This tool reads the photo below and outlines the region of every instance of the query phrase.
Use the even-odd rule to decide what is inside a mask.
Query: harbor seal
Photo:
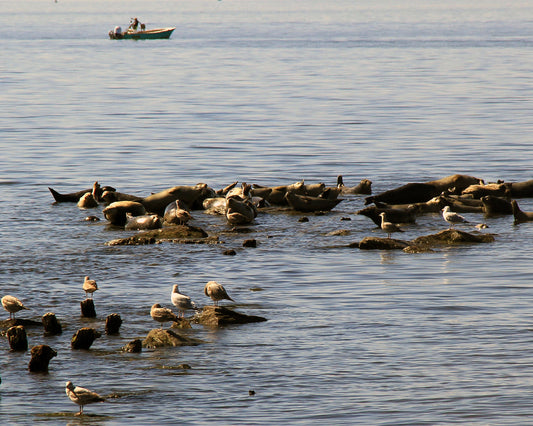
[[[516,200],[512,200],[511,202],[514,219],[514,224],[522,223],[530,221],[533,221],[533,212],[525,212],[521,210]]]
[[[483,204],[485,216],[508,215],[513,214],[513,209],[510,201],[504,198],[494,196],[490,195],[485,196],[481,197],[481,201]]]
[[[125,226],[127,220],[126,213],[130,213],[134,216],[140,216],[146,214],[146,209],[141,203],[133,201],[120,201],[112,203],[103,210],[104,217],[114,225],[119,226]]]
[[[466,175],[455,174],[450,176],[436,180],[420,183],[408,183],[397,188],[386,191],[376,195],[365,198],[365,205],[378,202],[382,202],[390,204],[409,204],[422,202],[426,202],[451,188],[455,188],[455,190],[460,192],[471,184],[478,184],[484,180]]]
[[[146,197],[141,202],[147,211],[153,213],[163,216],[166,207],[172,202],[178,200],[182,201],[189,207],[193,209],[202,209],[203,200],[207,198],[215,197],[215,191],[206,184],[200,183],[193,186],[175,186]]]
[[[144,215],[138,216],[133,216],[129,211],[126,215],[126,219],[125,230],[147,230],[158,229],[162,227],[162,222],[160,216],[153,214]]]

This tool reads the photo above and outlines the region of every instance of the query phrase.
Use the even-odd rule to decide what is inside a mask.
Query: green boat
[[[112,39],[132,39],[136,40],[153,39],[169,39],[171,35],[175,28],[176,27],[147,30],[136,31],[129,29],[124,33],[120,32],[120,27],[117,27],[113,30],[109,31],[109,37]]]

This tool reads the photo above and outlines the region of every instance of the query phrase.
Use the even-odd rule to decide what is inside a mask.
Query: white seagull
[[[171,301],[178,309],[178,316],[183,318],[186,310],[196,309],[196,306],[189,296],[186,295],[179,292],[178,284],[174,284],[172,289],[171,296]]]
[[[179,319],[170,309],[162,307],[160,304],[156,303],[151,308],[150,314],[153,319],[161,324],[161,328],[163,327],[163,323],[171,321],[179,321]]]
[[[214,301],[214,305],[218,307],[218,301],[224,299],[234,301],[227,293],[224,287],[220,284],[215,281],[209,281],[205,286],[204,291],[205,295],[209,297]]]
[[[89,404],[99,402],[104,402],[105,398],[102,397],[96,393],[82,387],[76,386],[69,380],[66,384],[66,393],[70,400],[76,404],[80,406],[80,411],[76,415],[83,415],[83,406]]]
[[[2,305],[5,310],[9,312],[10,316],[10,319],[15,319],[15,313],[21,310],[25,309],[29,310],[19,299],[13,296],[7,295],[3,297],[2,296],[1,303]]]
[[[85,276],[83,285],[82,287],[86,294],[86,298],[88,293],[90,293],[92,299],[92,293],[99,289],[95,280],[89,279],[89,276]]]
[[[450,211],[450,206],[446,206],[442,209],[442,213],[444,220],[450,224],[450,228],[453,228],[453,224],[456,223],[468,223],[468,221],[462,216],[454,212]]]
[[[391,233],[396,232],[405,232],[401,229],[395,224],[391,222],[386,221],[386,217],[385,219],[386,214],[387,213],[383,212],[381,214],[380,212],[381,220],[381,226],[380,224],[381,229],[387,233],[389,240],[391,237]]]

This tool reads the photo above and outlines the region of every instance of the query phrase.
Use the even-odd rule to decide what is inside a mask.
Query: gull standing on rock
[[[450,225],[449,229],[453,228],[453,224],[456,223],[468,223],[468,221],[462,216],[454,212],[450,211],[450,206],[445,206],[442,210],[442,214],[445,221],[449,223]]]
[[[74,386],[72,382],[68,381],[66,384],[66,393],[70,400],[76,404],[80,406],[80,411],[76,415],[83,415],[83,406],[89,404],[99,402],[104,402],[105,398],[102,397],[96,393],[84,388],[78,386]]]
[[[220,284],[215,281],[209,281],[205,286],[204,291],[205,295],[209,297],[214,301],[214,305],[218,307],[218,301],[225,299],[229,300],[234,301],[227,293],[224,287]]]
[[[24,309],[29,310],[29,308],[25,307],[21,301],[17,298],[13,296],[7,295],[3,297],[2,296],[1,302],[4,309],[9,312],[10,316],[10,319],[15,319],[15,313],[19,311]]]
[[[179,292],[178,284],[174,284],[172,289],[171,296],[171,301],[178,309],[178,317],[184,318],[185,310],[196,309],[196,306],[189,296],[186,295]]]
[[[386,217],[385,219],[386,214],[387,213],[384,212],[380,213],[381,219],[381,224],[380,226],[383,231],[387,232],[389,240],[391,237],[391,233],[396,232],[405,232],[401,229],[395,224],[391,222],[386,221]]]
[[[88,293],[90,293],[92,299],[92,293],[99,289],[98,288],[96,281],[94,280],[89,279],[89,276],[85,276],[84,282],[82,287],[86,294],[86,298]]]
[[[179,319],[170,309],[162,307],[160,304],[156,303],[151,308],[150,314],[153,319],[161,324],[161,328],[163,328],[163,323],[171,321],[179,321]]]

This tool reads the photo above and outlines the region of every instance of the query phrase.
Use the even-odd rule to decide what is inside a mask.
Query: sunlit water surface
[[[48,344],[57,351],[48,375],[28,374],[29,353],[11,353],[6,337],[0,339],[0,420],[2,424],[400,424],[528,424],[533,386],[531,261],[533,229],[529,224],[514,226],[509,216],[487,219],[475,214],[464,214],[472,223],[486,222],[497,238],[493,244],[447,248],[416,255],[399,252],[360,251],[346,246],[369,235],[383,235],[370,220],[354,213],[363,207],[363,196],[349,196],[330,213],[301,224],[295,214],[260,214],[249,233],[233,233],[223,218],[193,211],[195,225],[222,236],[220,246],[164,244],[133,247],[110,247],[104,243],[130,234],[83,220],[89,213],[102,217],[101,208],[86,212],[71,204],[54,204],[47,186],[66,193],[88,187],[96,180],[125,192],[144,196],[172,186],[205,182],[217,190],[236,180],[273,186],[300,181],[333,185],[339,173],[350,186],[370,178],[375,193],[409,182],[428,180],[462,172],[488,180],[522,181],[532,179],[533,7],[529,2],[407,2],[190,0],[178,1],[0,1],[0,149],[0,293],[16,295],[32,309],[18,315],[37,320],[46,312],[55,312],[65,329],[59,337],[44,337],[40,329],[27,329],[29,345]],[[222,283],[236,302],[226,304],[237,311],[267,318],[267,322],[212,330],[196,325],[187,334],[206,342],[202,345],[125,354],[119,348],[157,326],[148,313],[153,302],[170,307],[170,289],[175,282],[201,306],[210,302],[203,294],[203,284],[212,279]],[[177,26],[171,40],[111,41],[106,33],[117,24],[125,28],[133,15],[151,27]],[[118,312],[123,320],[120,336],[101,336],[87,352],[70,350],[70,339],[77,329],[87,325],[103,331],[105,317]],[[67,379],[101,393],[122,396],[86,409],[87,417],[79,419],[63,388]],[[101,289],[94,294],[97,320],[80,318],[81,285],[84,274],[96,278]],[[448,225],[437,215],[426,215],[404,229],[403,240],[440,231]],[[242,248],[243,240],[256,238],[258,248]],[[533,210],[533,200],[523,199],[520,207]],[[228,247],[237,250],[237,256],[223,256]]]

